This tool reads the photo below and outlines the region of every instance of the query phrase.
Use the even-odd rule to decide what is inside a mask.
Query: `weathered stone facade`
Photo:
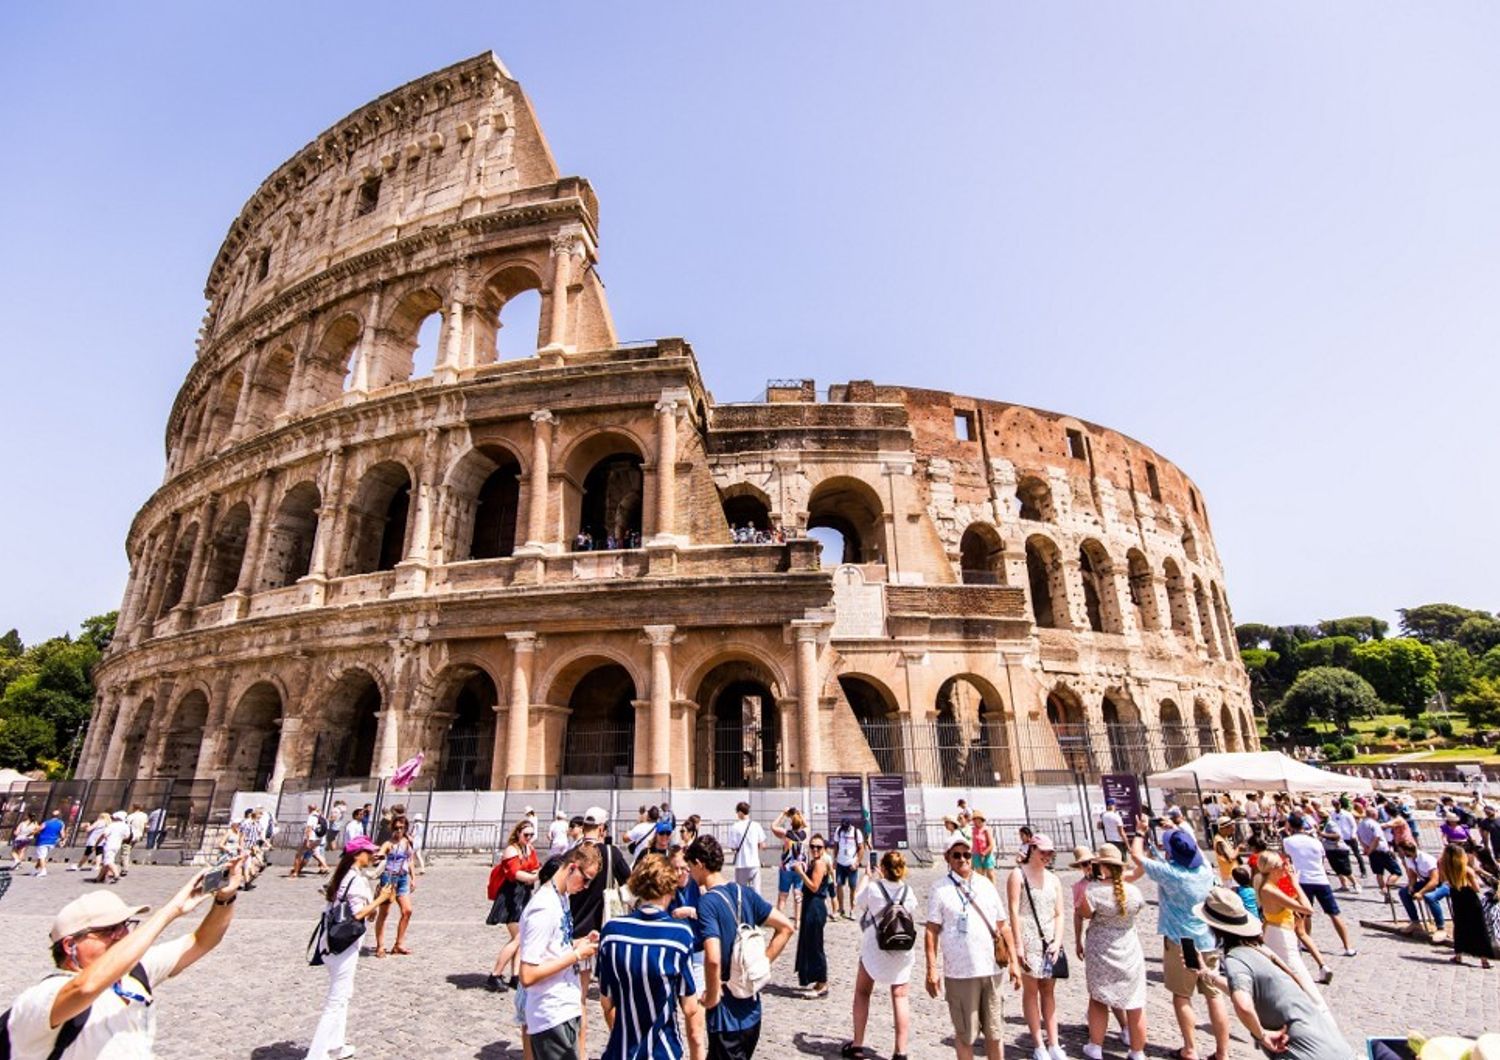
[[[136,516],[127,541],[131,575],[79,773],[91,777],[197,776],[239,789],[306,775],[384,775],[420,748],[444,787],[498,787],[517,776],[618,773],[670,775],[675,786],[735,786],[755,776],[904,768],[936,783],[1008,783],[1024,768],[1158,764],[1204,747],[1254,744],[1250,703],[1203,499],[1175,465],[1121,434],[1053,412],[925,390],[851,381],[819,399],[810,381],[771,385],[762,403],[716,404],[683,340],[620,347],[596,273],[598,203],[587,181],[559,175],[521,89],[489,53],[422,78],[367,105],[321,135],[268,178],[237,217],[211,270],[199,351],[167,424],[167,480]],[[518,359],[501,359],[496,339],[510,303],[530,291],[541,299],[537,336]],[[442,320],[430,374],[413,362],[420,326],[435,314]],[[825,569],[809,530],[842,536],[845,564]],[[770,542],[735,544],[730,527],[751,524]],[[582,530],[615,548],[578,549]]]

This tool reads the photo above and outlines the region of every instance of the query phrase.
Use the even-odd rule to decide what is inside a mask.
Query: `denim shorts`
[[[394,884],[396,897],[401,897],[409,894],[411,886],[411,878],[409,874],[403,873],[401,874],[382,874],[379,882],[381,888]]]
[[[778,893],[788,893],[794,890],[800,883],[800,879],[794,871],[784,868],[778,869]]]
[[[846,886],[854,887],[859,869],[858,865],[840,865],[835,865],[836,885],[841,887]]]
[[[1320,906],[1325,913],[1331,916],[1339,915],[1340,910],[1337,900],[1330,885],[1302,883],[1302,888],[1310,900]]]

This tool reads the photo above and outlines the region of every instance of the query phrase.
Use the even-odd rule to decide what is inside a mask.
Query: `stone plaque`
[[[836,568],[833,575],[833,594],[836,616],[831,635],[835,638],[880,638],[885,636],[885,611],[883,587],[879,584],[867,585],[862,572],[857,566],[845,564]]]

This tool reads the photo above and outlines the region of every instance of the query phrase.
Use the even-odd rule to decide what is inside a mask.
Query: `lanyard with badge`
[[[960,913],[956,921],[956,930],[960,933],[967,933],[969,919],[968,910],[972,900],[971,895],[958,878],[951,871],[947,874],[953,884],[960,901]]]

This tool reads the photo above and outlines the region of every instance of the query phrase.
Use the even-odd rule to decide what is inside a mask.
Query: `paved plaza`
[[[485,926],[487,863],[478,858],[437,860],[419,882],[408,956],[360,960],[349,1038],[367,1058],[447,1057],[498,1060],[521,1056],[509,995],[490,994],[481,985],[503,937],[503,928]],[[160,987],[158,1051],[161,1058],[245,1057],[276,1060],[302,1057],[320,1010],[327,975],[305,963],[305,945],[321,906],[317,878],[287,879],[283,852],[256,890],[241,897],[230,933],[219,949],[181,979]],[[1332,957],[1335,979],[1325,991],[1347,1036],[1361,1047],[1366,1034],[1405,1032],[1410,1027],[1469,1035],[1500,1028],[1500,971],[1449,965],[1448,952],[1381,933],[1361,931],[1357,958]],[[791,946],[775,968],[759,1055],[780,1060],[795,1056],[836,1056],[849,1031],[858,932],[853,922],[829,924],[827,940],[832,976],[830,998],[814,1003],[796,998]],[[21,874],[0,904],[0,996],[5,1002],[49,971],[46,932],[55,909],[86,888],[79,876],[56,867],[44,880]],[[910,1055],[917,1058],[952,1056],[947,1007],[922,992],[920,957],[913,984],[913,1028]],[[177,887],[190,869],[138,866],[117,889],[131,903],[157,902]],[[1072,1057],[1081,1057],[1086,1005],[1082,969],[1075,964],[1074,978],[1058,985],[1064,1041]],[[1149,998],[1150,1056],[1169,1056],[1179,1043],[1167,993],[1157,984]],[[889,996],[876,995],[868,1045],[884,1057],[891,1049]],[[1008,993],[1006,1056],[1028,1056],[1018,994]],[[1160,984],[1153,905],[1142,914],[1150,981]],[[1355,918],[1383,917],[1386,906],[1369,893],[1346,903]],[[596,1002],[590,1005],[589,1052],[597,1057],[606,1039]],[[1327,920],[1319,917],[1315,937],[1331,954],[1338,950]],[[914,874],[913,882],[923,899],[937,872],[929,867]],[[1258,1055],[1236,1022],[1234,1056]],[[1106,1055],[1125,1054],[1114,1039]]]

